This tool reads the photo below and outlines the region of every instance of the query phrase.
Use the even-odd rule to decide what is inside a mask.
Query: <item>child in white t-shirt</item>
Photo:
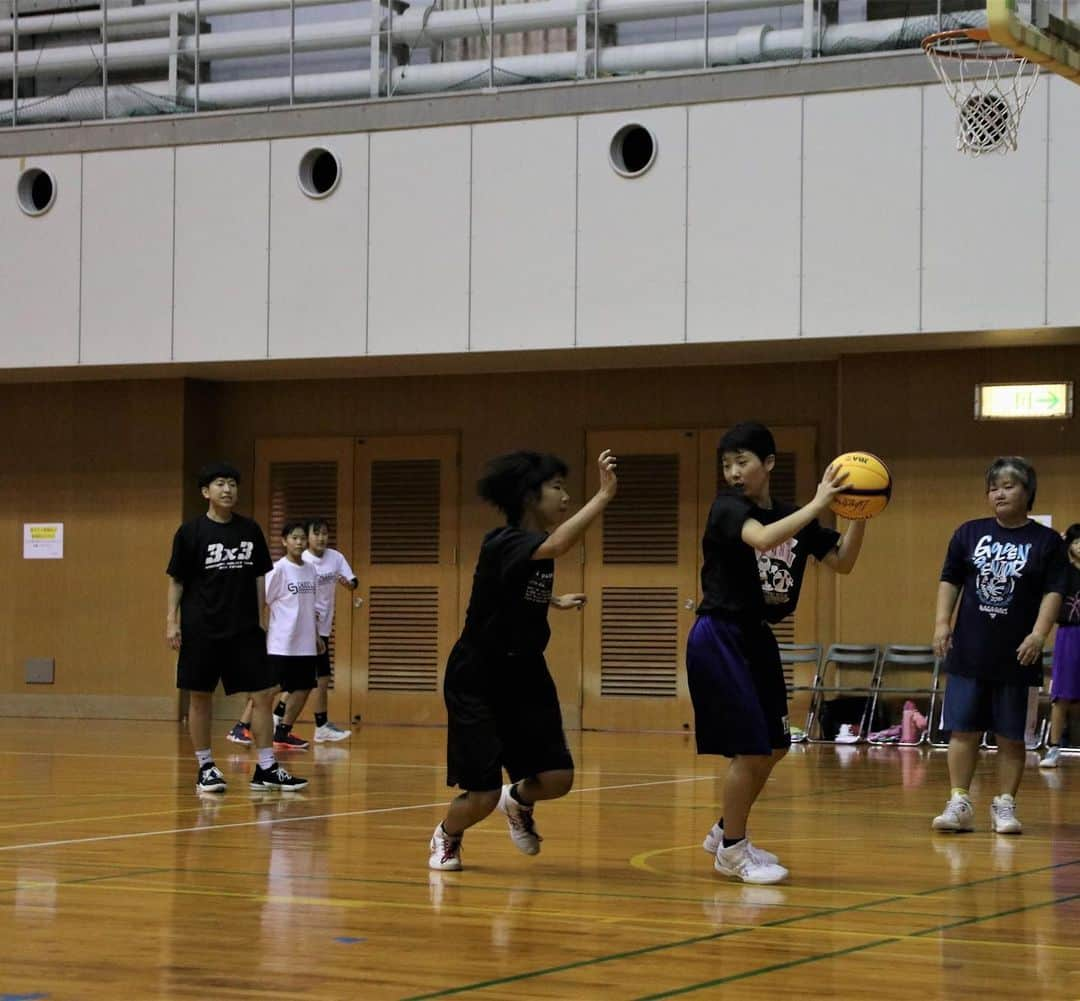
[[[282,691],[289,693],[283,716],[277,723],[274,736],[274,748],[304,750],[309,743],[293,735],[291,730],[311,690],[315,687],[319,656],[326,648],[320,636],[316,606],[317,575],[314,568],[303,560],[302,555],[307,545],[307,533],[303,522],[289,520],[282,529],[282,539],[286,552],[266,578],[266,603],[269,615],[267,634],[268,662]]]

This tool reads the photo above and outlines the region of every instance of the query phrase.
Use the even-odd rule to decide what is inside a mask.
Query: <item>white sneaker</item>
[[[1048,769],[1057,768],[1059,764],[1059,759],[1061,755],[1061,747],[1053,745],[1048,748],[1046,755],[1040,760],[1039,765],[1040,768]]]
[[[973,809],[970,799],[965,796],[955,796],[949,800],[943,812],[932,820],[932,830],[947,832],[968,832],[974,830],[973,815]]]
[[[723,830],[718,824],[714,824],[702,843],[702,848],[710,854],[714,855],[722,848],[723,836]],[[776,855],[755,845],[751,845],[752,850],[763,863],[770,864],[776,864],[780,861]]]
[[[429,845],[431,853],[428,864],[430,869],[437,870],[451,870],[456,871],[462,869],[461,853],[462,837],[452,838],[446,834],[440,821],[433,834]]]
[[[338,727],[330,721],[316,728],[314,738],[315,742],[335,742],[348,739],[351,735],[352,730],[344,730]]]
[[[860,738],[859,734],[852,724],[842,724],[835,739],[836,743],[845,744],[853,744],[859,742]]]
[[[1022,834],[1022,825],[1015,814],[1015,799],[1010,795],[1004,794],[994,798],[991,807],[991,819],[994,832],[1000,834]]]
[[[762,861],[747,839],[743,840],[727,848],[721,847],[716,853],[714,867],[720,873],[737,878],[746,883],[759,884],[770,884],[780,882],[788,877],[789,871],[781,865]]]
[[[539,853],[542,837],[535,831],[532,807],[526,807],[516,801],[510,794],[511,785],[503,785],[497,808],[506,815],[511,838],[516,847],[524,854],[535,855]]]

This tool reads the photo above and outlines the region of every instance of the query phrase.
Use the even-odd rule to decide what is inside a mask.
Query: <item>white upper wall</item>
[[[1055,77],[1041,79],[1025,110],[1018,153],[970,158],[954,151],[954,109],[937,84],[446,127],[0,160],[0,230],[10,251],[0,274],[2,365],[16,367],[540,349],[1062,326],[1080,324],[1080,301],[1072,292],[1068,228],[1080,205],[1072,170],[1080,153],[1080,88]],[[632,122],[650,128],[658,141],[655,163],[639,177],[620,176],[608,161],[612,136]],[[314,146],[333,150],[341,164],[340,182],[328,198],[310,198],[296,182],[300,159]],[[14,192],[22,170],[35,167],[50,171],[58,186],[54,205],[37,218],[21,212]]]

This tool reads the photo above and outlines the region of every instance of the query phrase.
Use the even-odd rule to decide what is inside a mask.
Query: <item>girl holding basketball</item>
[[[1017,835],[1023,831],[1014,806],[1026,759],[1024,742],[1029,688],[1042,684],[1042,647],[1059,614],[1065,583],[1065,555],[1061,536],[1028,517],[1035,501],[1037,482],[1035,468],[1020,456],[997,457],[986,472],[985,483],[992,516],[963,523],[955,532],[949,544],[938,589],[933,643],[935,655],[943,658],[948,679],[943,708],[943,729],[950,731],[948,754],[951,796],[942,813],[932,820],[933,831],[962,832],[974,830],[973,809],[969,793],[983,732],[996,734],[999,795],[991,803],[991,826],[994,833]]]
[[[600,490],[577,512],[567,519],[566,463],[554,456],[521,450],[492,460],[478,486],[479,495],[503,512],[507,524],[488,533],[481,546],[463,632],[450,655],[443,685],[448,714],[448,785],[462,788],[431,838],[429,868],[440,870],[460,870],[463,832],[497,809],[505,814],[512,842],[523,854],[537,855],[542,840],[533,823],[533,805],[538,801],[566,796],[573,784],[574,765],[563,730],[558,695],[543,656],[550,634],[547,608],[578,609],[586,602],[583,594],[553,596],[554,560],[574,547],[616,494],[615,457],[605,450],[598,458]],[[504,768],[512,781],[503,785]]]
[[[844,537],[816,520],[845,488],[847,476],[832,465],[826,470],[813,500],[799,509],[771,498],[770,476],[775,464],[775,442],[768,427],[749,421],[730,428],[719,444],[726,487],[712,503],[702,543],[704,562],[701,574],[703,598],[688,640],[686,660],[689,686],[694,709],[698,753],[722,755],[732,759],[724,779],[722,815],[703,842],[705,850],[715,855],[715,870],[749,883],[776,883],[789,875],[776,856],[752,845],[746,835],[747,816],[773,769],[790,748],[786,689],[777,643],[770,627],[795,611],[809,556],[844,575],[853,569],[864,539],[865,521],[852,521]]]

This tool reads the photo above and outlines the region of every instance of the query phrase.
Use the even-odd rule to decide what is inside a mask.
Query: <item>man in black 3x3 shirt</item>
[[[207,514],[182,525],[176,532],[167,573],[169,577],[166,643],[178,652],[177,687],[189,694],[188,722],[199,770],[195,788],[198,793],[223,793],[226,788],[225,778],[213,761],[210,736],[212,695],[220,679],[227,695],[246,691],[254,703],[251,728],[259,758],[251,783],[252,788],[292,791],[306,787],[307,781],[292,776],[276,762],[272,746],[271,695],[273,681],[267,661],[265,634],[261,626],[265,601],[264,576],[273,566],[262,530],[254,520],[232,513],[238,497],[239,472],[226,462],[208,465],[200,471],[198,485],[208,504]]]

